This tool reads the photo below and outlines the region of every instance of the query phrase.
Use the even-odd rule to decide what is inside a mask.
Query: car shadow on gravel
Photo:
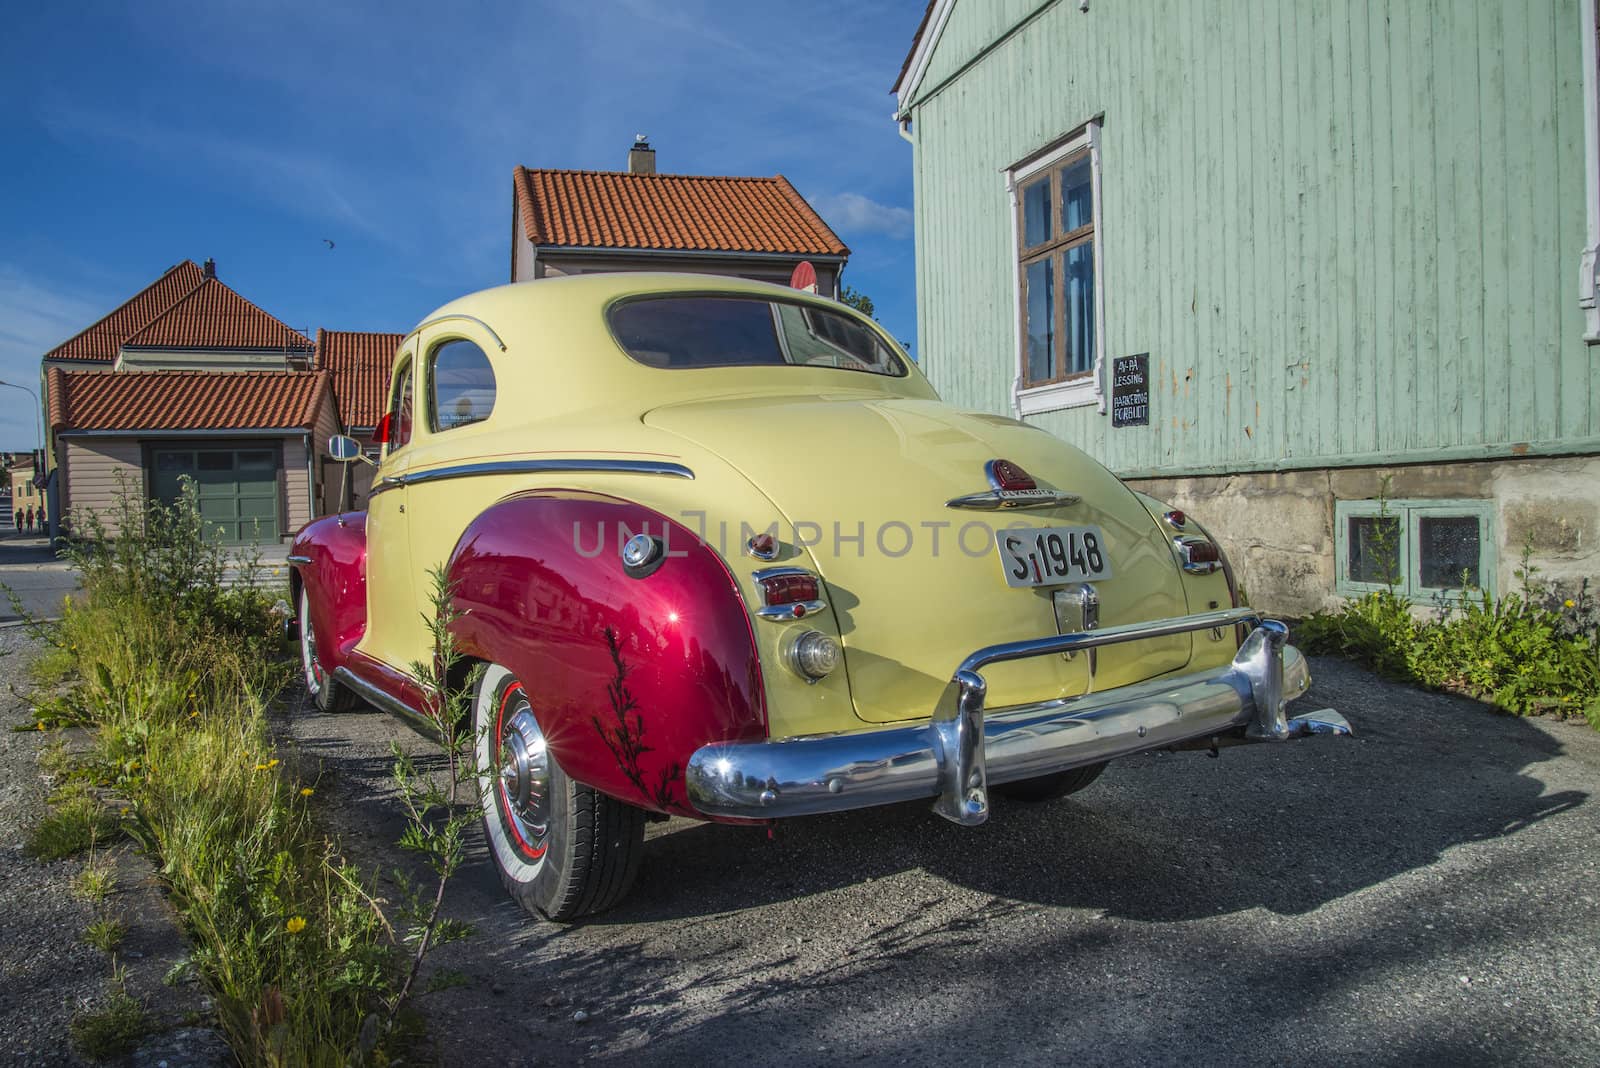
[[[1549,729],[1491,712],[1473,701],[1381,683],[1357,669],[1325,662],[1305,707],[1333,704],[1355,721],[1360,736],[1227,749],[1216,760],[1198,752],[1148,754],[1114,764],[1094,786],[1068,799],[1036,805],[998,799],[986,825],[962,829],[933,816],[922,802],[851,813],[786,821],[773,831],[682,822],[649,842],[639,882],[628,901],[589,923],[620,924],[688,918],[750,908],[919,868],[955,884],[1005,900],[1086,908],[1129,919],[1176,921],[1254,908],[1294,915],[1436,861],[1454,845],[1507,835],[1580,804],[1590,795],[1579,791],[1547,792],[1537,767],[1565,750]]]

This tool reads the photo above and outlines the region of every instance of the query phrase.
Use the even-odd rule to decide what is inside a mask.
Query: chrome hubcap
[[[500,724],[498,759],[498,806],[524,853],[536,856],[542,854],[549,829],[549,756],[544,737],[524,696],[519,690],[507,696]]]
[[[322,689],[323,673],[316,655],[315,633],[306,607],[303,603],[300,624],[302,650],[305,680],[308,690],[314,697]]]

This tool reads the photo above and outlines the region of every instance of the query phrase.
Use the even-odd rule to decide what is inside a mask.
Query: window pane
[[[1398,516],[1351,516],[1348,521],[1349,576],[1352,581],[1377,584],[1397,583],[1401,580],[1400,567],[1401,522]]]
[[[1066,343],[1065,348],[1065,369],[1068,374],[1090,371],[1093,367],[1095,347],[1093,241],[1069,248],[1065,254]]]
[[[1061,172],[1061,206],[1062,232],[1066,233],[1090,224],[1093,220],[1091,173],[1089,156],[1085,154],[1076,161],[1066,166]]]
[[[203,472],[218,471],[232,471],[234,464],[234,454],[230,452],[201,452],[198,456],[198,469]]]
[[[1028,382],[1047,382],[1056,377],[1053,353],[1054,329],[1054,301],[1053,256],[1026,266],[1026,316],[1027,376]]]
[[[848,314],[808,305],[755,298],[669,296],[629,301],[615,306],[608,315],[616,339],[631,358],[650,367],[668,369],[701,369],[737,366],[778,366],[803,365],[897,376],[907,374],[900,358],[881,342],[872,330]]]
[[[1050,180],[1047,176],[1031,185],[1025,186],[1022,193],[1024,222],[1023,246],[1031,247],[1049,239],[1052,235],[1049,215],[1050,199]]]
[[[409,365],[403,369],[396,391],[391,410],[393,414],[391,433],[391,450],[400,448],[407,444],[411,435],[411,428],[413,401],[411,369]]]
[[[1420,585],[1429,588],[1459,588],[1463,586],[1479,587],[1480,532],[1478,518],[1471,516],[1422,516],[1418,520]]]
[[[484,420],[492,411],[495,399],[495,379],[488,358],[475,343],[467,340],[453,340],[443,345],[434,352],[432,374],[434,426],[439,430],[446,430]]]

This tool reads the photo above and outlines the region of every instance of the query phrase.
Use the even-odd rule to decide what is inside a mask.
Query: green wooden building
[[[1253,602],[1287,613],[1313,609],[1379,581],[1389,566],[1418,601],[1470,582],[1505,593],[1527,545],[1547,577],[1569,584],[1600,574],[1600,317],[1596,307],[1595,252],[1600,243],[1600,169],[1595,0],[932,0],[895,87],[901,133],[914,144],[919,344],[923,366],[950,402],[1017,416],[1079,445],[1144,490],[1190,510],[1228,547]]]

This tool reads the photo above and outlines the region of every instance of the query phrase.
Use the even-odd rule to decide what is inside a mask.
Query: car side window
[[[494,407],[496,388],[492,366],[480,347],[470,340],[454,339],[443,343],[434,349],[429,361],[430,413],[430,427],[435,432],[448,430],[482,421],[488,418]]]
[[[388,452],[393,453],[407,444],[411,438],[413,402],[412,367],[408,362],[401,371],[396,383],[390,406],[391,420],[391,429]]]

